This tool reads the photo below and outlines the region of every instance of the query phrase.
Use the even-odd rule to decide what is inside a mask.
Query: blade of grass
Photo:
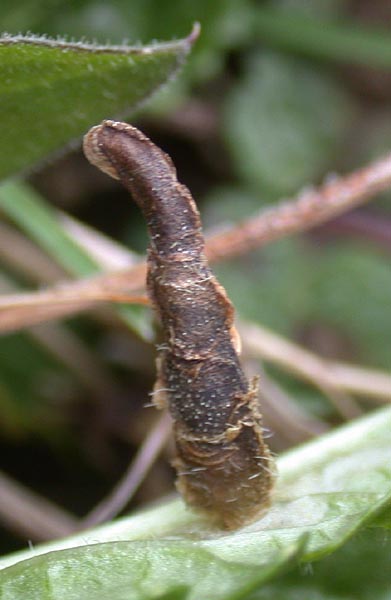
[[[60,224],[53,209],[28,185],[21,183],[7,182],[0,187],[0,207],[7,217],[20,227],[26,234],[38,244],[73,276],[84,277],[98,273],[100,269],[97,264],[71,237]]]
[[[100,269],[97,261],[92,258],[85,249],[80,246],[66,231],[55,211],[28,185],[18,182],[7,182],[0,187],[0,208],[5,214],[10,219],[64,268],[72,275],[76,277],[86,277],[98,273]],[[124,306],[118,308],[119,313],[126,324],[143,338],[149,341],[153,338],[150,314],[141,306]]]
[[[388,30],[378,28],[378,30],[366,28],[350,23],[335,23],[321,21],[298,15],[292,12],[262,7],[256,11],[253,25],[255,33],[267,44],[284,50],[296,52],[312,58],[330,60],[345,63],[357,64],[386,69],[391,67],[391,38]]]

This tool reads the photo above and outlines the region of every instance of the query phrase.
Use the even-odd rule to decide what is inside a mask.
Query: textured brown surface
[[[175,169],[170,158],[134,127],[124,123],[106,121],[86,134],[84,146],[88,159],[102,170],[121,181],[140,207],[146,219],[150,236],[147,285],[150,297],[159,315],[165,342],[159,347],[158,374],[154,397],[158,407],[167,406],[173,416],[177,454],[174,464],[178,474],[178,488],[191,506],[205,510],[227,528],[236,528],[256,518],[268,504],[273,478],[271,457],[263,440],[256,385],[248,382],[243,373],[238,356],[238,338],[233,323],[233,307],[209,267],[204,252],[204,243],[198,211],[188,189],[177,181]]]

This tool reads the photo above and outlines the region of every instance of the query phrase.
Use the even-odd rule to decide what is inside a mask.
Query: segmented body
[[[89,131],[85,139],[85,152],[90,161],[121,182],[130,192],[146,218],[150,237],[147,285],[148,293],[160,317],[164,339],[158,360],[158,377],[155,389],[155,402],[159,407],[167,406],[173,416],[177,456],[174,462],[178,475],[178,487],[189,504],[208,512],[227,528],[235,528],[256,518],[268,504],[273,480],[271,456],[263,438],[256,385],[247,381],[239,361],[238,337],[233,322],[233,308],[223,288],[217,281],[209,267],[204,252],[204,242],[198,210],[187,188],[179,183],[171,159],[137,129],[125,123],[106,121]]]

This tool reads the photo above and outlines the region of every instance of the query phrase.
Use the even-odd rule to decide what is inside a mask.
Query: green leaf
[[[57,217],[55,210],[45,202],[43,198],[28,185],[20,183],[7,182],[0,186],[0,209],[32,239],[40,245],[53,258],[70,273],[77,277],[84,277],[95,274],[100,270],[97,264],[84,249],[79,246],[67,233]],[[142,337],[150,342],[153,338],[152,321],[151,311],[141,306],[130,305],[117,307],[125,323]]]
[[[311,564],[308,569],[297,568],[277,581],[265,586],[261,591],[251,596],[251,600],[267,600],[278,598],[289,600],[309,599],[314,600],[386,600],[390,599],[391,567],[391,537],[383,531],[370,530],[358,533],[347,544],[332,555],[316,563]]]
[[[283,194],[293,193],[302,186],[312,182],[329,167],[330,161],[334,161],[341,139],[350,121],[352,106],[344,92],[331,77],[315,68],[294,59],[264,52],[255,54],[248,63],[244,77],[227,97],[224,113],[225,134],[232,155],[240,175],[259,193],[266,192],[274,198],[278,198]]]
[[[67,0],[52,0],[48,3],[41,0],[22,0],[16,5],[8,0],[3,0],[0,7],[0,20],[8,31],[32,30],[46,32],[53,36],[67,34],[79,38],[89,37],[103,41],[130,39],[145,42],[156,39],[170,39],[186,35],[194,22],[202,22],[202,35],[192,56],[192,68],[188,70],[185,77],[206,79],[216,74],[217,69],[221,69],[225,63],[223,49],[232,48],[250,32],[252,8],[250,0],[196,0],[183,0],[176,2],[169,0],[119,0],[115,2],[102,2],[102,0],[85,0],[71,3]]]
[[[274,47],[299,53],[307,56],[352,64],[365,65],[372,67],[389,68],[391,64],[391,40],[387,28],[369,29],[355,24],[323,21],[319,19],[313,19],[291,10],[278,10],[262,5],[253,16],[253,22],[254,30],[261,40]]]
[[[67,600],[105,600],[109,597],[113,600],[145,600],[165,597],[192,600],[207,599],[213,591],[213,600],[233,600],[242,598],[269,578],[291,560],[295,553],[291,547],[280,553],[273,565],[261,570],[253,566],[220,559],[201,547],[195,547],[192,542],[173,541],[169,542],[117,542],[80,547],[70,551],[62,551],[37,557],[31,560],[26,577],[26,565],[21,563],[9,568],[2,586],[2,600],[19,600],[27,598],[31,600],[61,600],[66,596]]]
[[[312,320],[331,324],[341,333],[345,333],[352,342],[358,356],[378,367],[390,370],[391,365],[390,352],[391,326],[389,315],[391,288],[391,270],[389,257],[377,249],[365,244],[345,242],[326,247],[321,255],[312,283],[312,291],[317,301],[312,304]]]
[[[99,600],[109,596],[115,600],[147,600],[175,592],[177,597],[195,600],[212,597],[218,599],[246,598],[250,592],[278,573],[302,549],[303,537],[307,542],[300,559],[313,560],[333,551],[391,504],[391,450],[389,439],[391,424],[391,409],[387,408],[347,425],[286,454],[278,460],[279,476],[269,512],[257,522],[238,531],[229,533],[214,529],[207,520],[194,514],[178,500],[62,541],[52,542],[32,550],[5,557],[0,563],[4,568],[1,581],[2,600],[25,598],[28,589],[29,599],[92,598]]]
[[[82,43],[72,43],[36,37],[10,36],[6,34],[0,37],[0,117],[2,125],[2,134],[0,138],[0,179],[27,168],[74,140],[78,139],[92,125],[103,119],[130,113],[174,74],[183,61],[191,46],[194,36],[174,42],[143,47],[115,46],[95,46]]]

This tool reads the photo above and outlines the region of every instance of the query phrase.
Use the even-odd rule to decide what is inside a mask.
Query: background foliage
[[[68,276],[81,276],[94,272],[98,266],[72,239],[58,217],[58,210],[67,212],[142,254],[146,247],[145,227],[136,209],[115,184],[92,169],[77,148],[81,133],[102,118],[133,114],[131,119],[172,155],[181,179],[191,188],[200,206],[206,227],[217,227],[239,220],[334,173],[357,167],[391,147],[391,38],[382,30],[391,18],[387,1],[283,0],[184,0],[176,2],[157,0],[75,1],[3,0],[0,7],[1,30],[14,34],[22,32],[121,44],[125,40],[132,44],[185,38],[195,21],[202,23],[202,34],[181,75],[143,107],[137,106],[175,72],[186,50],[179,43],[149,56],[91,56],[71,66],[64,55],[57,64],[42,54],[3,55],[0,89],[0,112],[5,133],[0,140],[0,176],[27,175],[26,187],[10,181],[0,191],[0,206],[7,230],[1,231],[0,253],[3,266],[0,285],[4,292],[37,287]],[[154,419],[153,411],[143,408],[153,383],[152,325],[149,311],[132,307],[121,321],[109,312],[69,320],[43,338],[34,329],[0,338],[0,449],[3,470],[81,516],[114,484]],[[304,236],[283,240],[246,256],[219,265],[215,268],[242,318],[260,323],[305,345],[323,356],[391,371],[391,322],[389,316],[391,284],[390,254],[390,195],[386,193],[376,202]],[[293,567],[254,595],[245,592],[234,597],[259,598],[286,597],[346,598],[389,597],[388,531],[367,529],[332,555],[314,563],[311,570]],[[339,423],[340,417],[323,394],[271,368],[270,373],[310,416],[321,416],[329,426]],[[172,474],[164,456],[132,503],[137,506],[172,489]],[[84,360],[82,370],[71,364],[64,343],[70,339]],[[3,553],[18,548],[22,541],[4,531],[0,541]],[[281,431],[271,446],[278,452],[289,444]],[[301,548],[294,546],[280,559],[285,566]],[[65,144],[76,149],[60,158]],[[24,236],[7,241],[6,232]],[[22,247],[22,239],[35,245]]]

